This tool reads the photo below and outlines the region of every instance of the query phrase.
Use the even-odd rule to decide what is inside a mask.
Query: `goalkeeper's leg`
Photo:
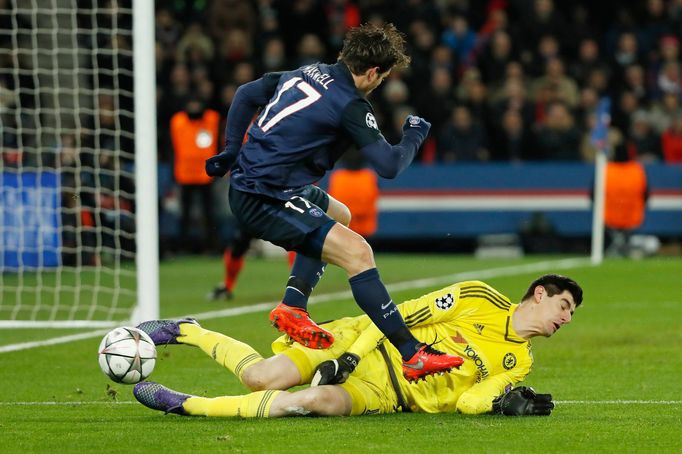
[[[179,325],[181,335],[176,338],[178,342],[199,347],[217,362],[235,374],[240,381],[251,390],[284,389],[300,384],[300,373],[292,361],[280,355],[265,359],[249,345],[223,334],[208,330],[194,324],[184,323]]]
[[[321,386],[293,392],[269,390],[256,392],[241,396],[228,396],[212,398],[190,397],[183,404],[183,408],[189,415],[216,416],[266,417],[301,416],[309,415],[330,416],[345,416],[351,414],[351,399],[349,394],[342,388],[338,386]]]
[[[272,390],[260,391],[240,396],[227,396],[212,398],[199,397],[177,392],[155,382],[141,382],[134,386],[133,394],[140,403],[152,409],[188,416],[229,417],[238,416],[246,418],[255,417],[271,417],[317,415],[324,416],[351,415],[351,396],[340,386],[322,386],[291,393],[286,391]]]

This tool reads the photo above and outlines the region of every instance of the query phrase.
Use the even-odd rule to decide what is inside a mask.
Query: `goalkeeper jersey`
[[[492,287],[480,281],[468,281],[455,284],[403,303],[398,308],[410,330],[419,341],[429,342],[438,341],[434,347],[442,351],[464,357],[465,361],[461,368],[445,374],[433,376],[417,383],[408,383],[401,375],[402,358],[395,348],[386,344],[390,360],[398,378],[399,390],[410,411],[432,413],[457,411],[470,414],[486,413],[492,410],[492,400],[511,386],[523,380],[530,371],[533,359],[530,342],[518,336],[513,329],[511,318],[518,306]],[[384,340],[382,333],[373,324],[369,324],[347,351],[364,357]]]

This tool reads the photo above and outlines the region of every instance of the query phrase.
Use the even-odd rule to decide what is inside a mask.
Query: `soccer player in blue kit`
[[[352,142],[356,145],[379,176],[394,179],[410,164],[429,131],[430,123],[416,116],[408,116],[403,126],[403,139],[396,145],[390,145],[382,135],[366,96],[381,84],[393,69],[408,66],[410,59],[404,52],[404,36],[391,24],[380,25],[366,24],[348,31],[337,64],[314,63],[292,71],[267,74],[238,88],[228,113],[225,150],[206,161],[206,173],[220,178],[231,171],[229,199],[233,214],[249,234],[298,253],[281,303],[269,314],[272,324],[297,342],[313,349],[328,349],[334,341],[333,334],[311,320],[306,309],[309,296],[321,277],[328,262],[346,270],[355,301],[384,335],[399,351],[403,359],[403,375],[411,381],[460,367],[463,361],[461,357],[443,353],[416,339],[409,330],[381,280],[370,245],[358,234],[348,228],[351,214],[347,207],[314,185],[330,169]],[[357,356],[346,361],[360,361]],[[242,144],[245,132],[248,139]]]

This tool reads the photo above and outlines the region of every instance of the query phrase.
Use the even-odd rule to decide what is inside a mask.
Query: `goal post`
[[[135,148],[136,163],[135,170],[137,212],[144,215],[136,215],[137,245],[136,263],[137,267],[137,289],[138,303],[131,317],[133,323],[159,318],[159,252],[157,158],[155,38],[154,0],[133,0],[134,86],[135,108],[135,129],[136,133]]]
[[[154,2],[150,0],[9,0],[0,13],[0,217],[0,328],[45,327],[70,328],[114,326],[159,317],[155,54],[154,49]]]

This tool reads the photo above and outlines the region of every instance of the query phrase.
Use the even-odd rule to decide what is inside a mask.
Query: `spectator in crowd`
[[[438,67],[433,69],[430,83],[424,87],[424,91],[417,95],[417,99],[416,106],[420,115],[432,121],[432,127],[434,131],[439,131],[446,122],[449,115],[455,103],[455,94],[451,75],[447,69],[442,67]]]
[[[666,15],[665,4],[663,0],[647,0],[646,4],[644,17],[642,18],[639,33],[642,38],[643,49],[652,50],[662,37],[669,32],[670,27]]]
[[[533,146],[531,140],[531,136],[530,132],[526,126],[520,111],[511,108],[503,113],[500,126],[492,130],[490,152],[493,160],[518,162],[527,158]]]
[[[376,94],[384,101],[377,103],[376,118],[390,123],[398,106],[413,105],[420,111],[439,110],[428,118],[445,123],[455,109],[455,99],[468,106],[476,121],[492,134],[493,120],[505,117],[509,104],[522,113],[525,130],[544,130],[549,105],[558,101],[567,103],[580,137],[598,97],[609,95],[614,99],[613,126],[628,136],[633,129],[632,118],[636,110],[646,111],[659,140],[679,108],[680,26],[682,14],[678,1],[650,0],[640,5],[566,4],[543,0],[444,5],[418,0],[399,5],[341,0],[326,3],[315,0],[241,2],[232,0],[189,7],[174,3],[160,6],[157,11],[158,71],[160,125],[170,124],[170,116],[184,107],[184,101],[191,92],[205,99],[222,97],[224,88],[242,84],[261,72],[278,71],[295,63],[332,58],[341,44],[339,39],[348,27],[367,21],[381,22],[393,19],[408,31],[408,43],[413,61],[411,71],[400,75],[389,97],[401,97],[406,85],[408,98],[386,103],[383,91]],[[519,76],[535,105],[529,105],[518,85],[508,81]],[[479,69],[480,81],[469,79],[471,66]],[[167,143],[167,128],[159,128],[160,143]],[[566,18],[578,25],[568,34]],[[531,88],[524,75],[536,77]],[[507,154],[490,151],[497,158]],[[449,92],[460,86],[456,97]],[[161,151],[161,159],[170,159]]]
[[[402,136],[402,125],[405,119],[414,109],[408,106],[409,97],[410,93],[407,85],[400,77],[389,77],[382,90],[382,95],[377,104],[381,106],[383,112],[391,113],[389,117],[383,118],[388,127],[384,130],[384,134],[389,143],[396,143],[400,141]],[[398,119],[393,122],[393,118]]]
[[[537,43],[535,53],[529,49],[527,52],[521,54],[522,60],[530,75],[534,77],[540,77],[546,70],[546,64],[551,59],[561,58],[561,50],[558,39],[554,35],[548,34],[541,37]]]
[[[634,32],[628,31],[629,32],[624,32],[619,36],[616,50],[611,59],[610,63],[612,75],[625,75],[627,67],[641,63],[638,40]],[[617,83],[622,84],[622,80],[618,80]]]
[[[265,43],[262,62],[264,72],[273,72],[285,70],[289,66],[286,57],[284,42],[278,37],[272,37]]]
[[[442,35],[442,41],[446,46],[450,47],[461,64],[467,64],[476,44],[476,33],[470,27],[467,19],[465,16],[457,14],[452,17],[448,20],[448,26]]]
[[[444,127],[440,135],[438,142],[438,152],[437,150],[438,161],[447,163],[457,161],[483,161],[488,159],[489,155],[484,140],[484,133],[479,123],[475,121],[468,107],[463,105],[459,105],[454,108],[450,121]]]
[[[646,82],[646,77],[643,66],[639,64],[632,64],[625,69],[625,72],[622,85],[618,89],[621,91],[628,91],[632,93],[642,105],[649,101],[649,91]]]
[[[628,142],[628,149],[631,155],[641,162],[652,162],[661,161],[663,157],[661,147],[661,141],[659,137],[653,130],[651,126],[650,115],[644,110],[638,110],[633,115]]]
[[[682,73],[679,62],[672,61],[664,63],[664,64],[657,78],[657,92],[664,94],[672,94],[678,96],[682,95]]]
[[[520,44],[523,49],[534,49],[537,44],[546,36],[551,35],[556,38],[557,46],[566,40],[566,21],[562,14],[556,10],[553,0],[533,0],[531,8],[523,9],[519,13],[520,19],[518,29],[518,33],[520,40]],[[526,5],[532,2],[517,2]]]
[[[466,71],[466,77],[457,89],[457,99],[459,103],[466,105],[469,109],[476,123],[480,125],[484,132],[492,129],[492,125],[495,121],[491,116],[491,110],[487,96],[487,88],[481,79],[479,71],[473,66]]]
[[[297,48],[297,57],[295,60],[295,66],[298,67],[310,64],[324,60],[326,50],[324,45],[318,36],[311,33],[309,33],[302,36]]]
[[[588,118],[597,108],[599,101],[599,95],[595,90],[589,87],[581,88],[579,104],[575,112],[576,121],[578,124],[587,125]]]
[[[571,64],[568,72],[573,79],[577,81],[578,84],[583,85],[586,83],[588,76],[592,70],[599,67],[603,64],[600,57],[597,41],[593,38],[585,38],[579,43],[577,59]]]
[[[504,91],[502,92],[500,100],[493,104],[493,118],[498,119],[502,117],[507,111],[512,110],[520,114],[523,122],[526,127],[531,126],[534,116],[534,109],[532,103],[527,99],[526,90],[521,79],[515,78],[508,78],[505,82]]]
[[[673,117],[669,128],[662,134],[662,150],[665,162],[670,163],[678,164],[682,163],[682,113],[678,113]]]
[[[578,99],[578,87],[575,81],[566,75],[562,61],[558,58],[549,58],[546,62],[544,75],[535,80],[531,86],[531,98],[537,98],[539,91],[544,87],[550,85],[556,87],[558,97],[563,101],[571,108],[577,107]]]
[[[632,116],[636,111],[642,107],[639,102],[635,94],[631,91],[621,91],[616,104],[612,110],[612,119],[611,124],[623,131],[628,131],[630,128]]]
[[[480,70],[484,82],[488,84],[500,82],[501,78],[504,77],[504,72],[508,63],[515,60],[515,57],[511,38],[508,32],[504,30],[498,30],[493,33],[487,46],[478,60],[479,62],[478,66]]]
[[[547,106],[544,124],[538,129],[535,135],[535,147],[538,158],[544,160],[559,160],[580,161],[580,134],[574,123],[574,118],[566,104],[560,101],[554,101]]]
[[[611,76],[610,71],[606,65],[602,65],[594,68],[589,72],[587,81],[585,86],[589,87],[595,90],[600,96],[604,96],[609,95]]]
[[[654,129],[660,136],[668,129],[672,122],[672,118],[682,113],[682,106],[680,106],[680,97],[672,93],[667,93],[662,96],[661,101],[655,102],[650,111],[652,125]]]
[[[682,0],[648,0],[644,2],[558,2],[551,0],[515,0],[504,2],[433,2],[422,0],[405,2],[293,0],[261,0],[254,2],[230,0],[203,3],[171,2],[156,7],[159,158],[170,163],[170,117],[184,108],[189,95],[195,95],[224,114],[236,87],[265,72],[274,72],[304,63],[336,58],[346,28],[366,22],[396,22],[405,31],[412,64],[409,71],[392,74],[385,85],[374,93],[375,116],[388,138],[399,137],[407,106],[414,106],[418,112],[433,121],[432,138],[425,143],[418,157],[422,162],[489,158],[499,160],[557,159],[588,160],[592,154],[579,147],[599,98],[612,97],[612,128],[620,133],[629,152],[641,160],[663,160],[663,134],[669,151],[674,148],[673,118],[681,111],[680,42],[682,34]],[[114,114],[102,119],[102,129],[92,128],[107,149],[126,149],[131,144],[117,143],[108,125],[118,120]],[[99,37],[110,49],[131,49],[128,37]],[[4,104],[16,81],[1,79],[0,98]],[[110,69],[122,63],[104,54],[98,64]],[[97,99],[103,107],[116,105],[117,99]],[[470,126],[458,129],[452,122],[455,117]],[[462,150],[452,147],[461,140],[469,144]],[[519,155],[519,146],[531,148]],[[22,98],[22,106],[33,102]]]

